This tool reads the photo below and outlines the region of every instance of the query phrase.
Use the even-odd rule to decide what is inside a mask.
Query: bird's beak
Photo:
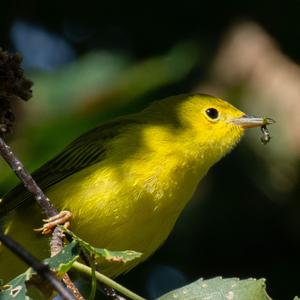
[[[241,116],[243,117],[236,118],[231,120],[230,122],[234,124],[238,125],[246,129],[246,128],[250,128],[264,126],[269,125],[275,123],[275,122],[273,119],[264,117],[257,117],[245,115]]]

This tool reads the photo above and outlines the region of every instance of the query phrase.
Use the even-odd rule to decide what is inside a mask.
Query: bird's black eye
[[[211,119],[217,119],[219,115],[219,113],[217,109],[213,108],[208,108],[205,112],[207,116]]]

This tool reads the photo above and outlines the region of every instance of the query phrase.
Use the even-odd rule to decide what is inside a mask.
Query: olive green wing
[[[137,121],[120,118],[97,127],[79,137],[66,147],[61,153],[51,160],[35,171],[32,175],[43,191],[69,176],[87,167],[99,162],[105,158],[107,141],[114,138],[119,135],[122,130],[126,127],[137,123]],[[4,196],[0,205],[0,217],[6,214],[17,207],[28,201],[33,200],[32,196],[22,184],[19,184]]]

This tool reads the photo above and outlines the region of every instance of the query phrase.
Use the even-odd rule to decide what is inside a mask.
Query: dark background
[[[247,278],[267,278],[267,291],[273,299],[291,299],[300,293],[299,275],[300,259],[299,151],[297,134],[299,127],[287,124],[296,114],[289,116],[288,112],[292,110],[300,112],[297,93],[294,103],[288,103],[284,93],[277,102],[272,102],[273,98],[264,93],[270,89],[269,85],[262,83],[258,92],[251,83],[251,94],[248,83],[256,80],[257,76],[247,77],[236,84],[216,86],[221,80],[215,78],[216,57],[222,54],[222,46],[232,27],[247,22],[258,25],[274,43],[277,52],[296,68],[300,58],[300,1],[269,2],[257,1],[161,1],[157,3],[148,1],[133,2],[123,1],[31,1],[2,1],[0,12],[0,46],[11,51],[20,51],[24,56],[24,68],[35,82],[34,99],[25,105],[15,106],[20,116],[15,135],[10,141],[22,159],[32,170],[48,159],[75,136],[98,123],[111,117],[140,109],[153,100],[181,92],[213,90],[218,96],[228,98],[242,109],[251,109],[250,113],[274,113],[277,121],[271,143],[266,146],[260,144],[257,130],[248,137],[228,156],[212,169],[202,183],[193,200],[186,209],[166,243],[147,261],[118,280],[147,298],[153,298],[169,290],[202,277],[206,279],[217,276]],[[5,193],[16,181],[4,164],[0,164],[0,194]],[[288,77],[284,82],[279,80],[277,89],[291,86]],[[247,101],[254,91],[259,97],[248,106]],[[83,65],[87,74],[91,74],[91,78],[80,78]],[[258,55],[257,61],[262,62],[269,59],[267,51],[266,57]],[[278,69],[282,67],[276,60],[271,64]],[[287,139],[288,134],[295,132],[291,139]],[[145,87],[145,82],[156,81]],[[243,60],[248,59],[246,52]]]

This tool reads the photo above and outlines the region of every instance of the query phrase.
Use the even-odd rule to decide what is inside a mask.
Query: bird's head
[[[251,128],[265,126],[274,123],[273,119],[262,117],[258,117],[250,116],[246,114],[227,102],[218,98],[206,95],[195,94],[187,97],[185,101],[178,103],[177,113],[182,123],[191,128],[196,142],[207,151],[215,152],[217,160],[219,159],[234,147],[243,135],[246,129]]]
[[[170,114],[177,120],[170,123],[177,123],[179,128],[184,128],[183,132],[188,132],[185,139],[192,139],[186,143],[190,143],[193,148],[201,149],[201,154],[204,154],[205,158],[211,157],[212,163],[218,160],[232,149],[239,141],[247,128],[259,127],[268,125],[275,122],[269,118],[250,116],[246,114],[227,102],[218,98],[206,95],[198,94],[187,94],[168,98],[160,103],[165,107],[161,110],[165,115],[166,120],[168,115],[165,111],[172,108],[174,113]],[[182,142],[182,145],[187,144]]]
[[[227,102],[218,98],[207,95],[199,94],[183,94],[176,96],[170,97],[154,103],[149,107],[140,115],[144,120],[146,119],[153,125],[155,129],[148,130],[149,134],[145,139],[151,144],[153,149],[167,148],[167,150],[183,151],[188,158],[195,161],[205,161],[208,168],[232,149],[239,141],[247,128],[259,127],[268,125],[274,122],[271,118],[255,117],[247,115]]]

